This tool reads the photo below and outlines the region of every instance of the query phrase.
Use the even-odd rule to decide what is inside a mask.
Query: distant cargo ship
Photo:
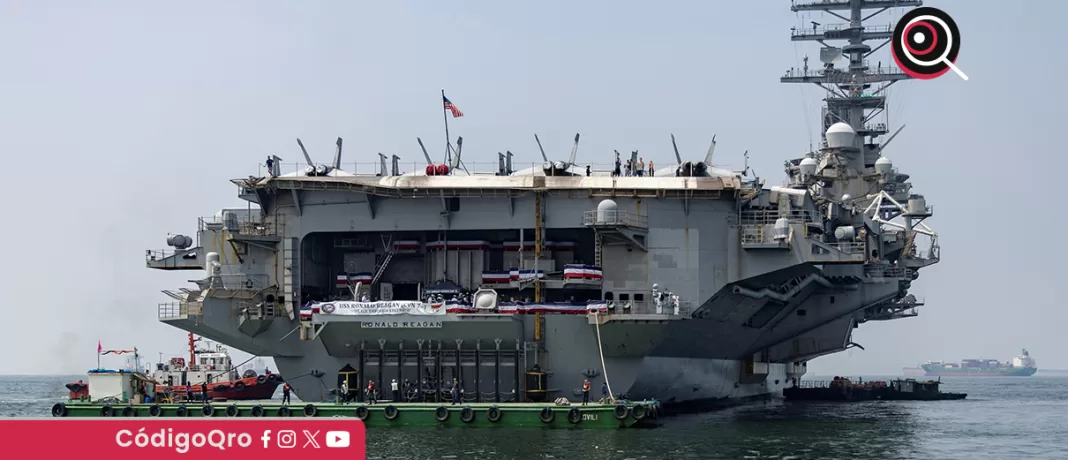
[[[1033,376],[1038,370],[1035,360],[1030,357],[1028,352],[1025,348],[1020,355],[1014,358],[1012,362],[1001,362],[991,359],[964,359],[961,363],[927,362],[921,366],[927,376]]]

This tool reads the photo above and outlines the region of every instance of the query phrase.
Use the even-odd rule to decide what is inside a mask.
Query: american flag
[[[454,118],[463,116],[463,114],[448,98],[443,96],[444,104],[445,109],[450,110]]]

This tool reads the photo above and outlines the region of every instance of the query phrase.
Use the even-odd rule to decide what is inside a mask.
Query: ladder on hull
[[[378,267],[371,282],[372,287],[379,280],[384,273],[388,265],[395,253],[395,248],[392,242],[392,234],[387,239],[385,236],[381,236],[385,251],[385,256]]]

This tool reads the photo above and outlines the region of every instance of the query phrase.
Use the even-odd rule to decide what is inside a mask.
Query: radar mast
[[[879,61],[873,70],[868,58],[891,42],[894,28],[892,24],[865,27],[863,23],[893,7],[922,7],[922,0],[822,0],[813,2],[791,4],[791,11],[821,11],[845,21],[844,23],[824,25],[811,20],[811,27],[794,27],[791,31],[791,41],[814,41],[821,44],[820,57],[822,68],[809,70],[807,55],[802,69],[791,69],[780,81],[784,83],[813,83],[828,92],[822,114],[822,132],[841,121],[850,125],[869,150],[879,151],[874,139],[888,133],[886,123],[870,124],[871,119],[886,111],[885,90],[896,82],[911,78],[888,61],[884,67]],[[846,69],[836,68],[834,63],[842,58],[848,59]],[[873,48],[864,42],[882,39],[881,44]],[[865,17],[864,10],[878,9]],[[832,46],[832,42],[847,42],[839,46]],[[848,17],[836,11],[847,11]]]

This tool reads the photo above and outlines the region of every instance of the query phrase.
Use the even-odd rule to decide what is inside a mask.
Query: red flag
[[[103,350],[102,345],[100,340],[98,340],[98,350],[97,348],[98,354],[102,353]]]

